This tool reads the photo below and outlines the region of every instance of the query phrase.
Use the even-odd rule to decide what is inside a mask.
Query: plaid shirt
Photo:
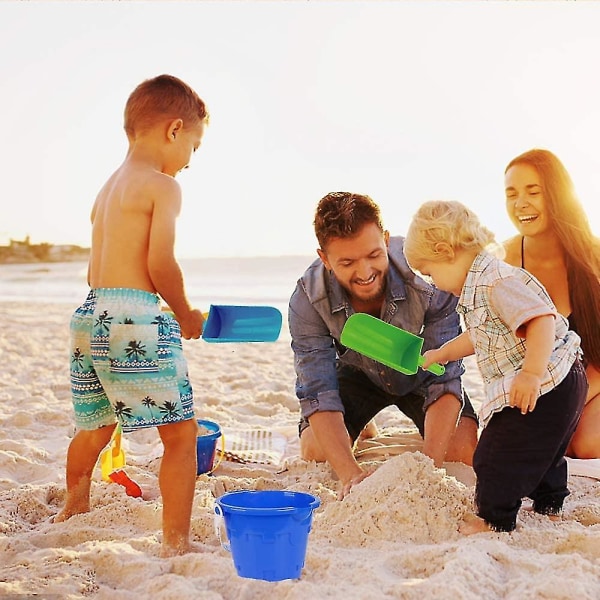
[[[543,286],[524,269],[511,266],[483,251],[475,259],[466,277],[457,309],[463,316],[465,325],[473,344],[477,361],[485,385],[485,397],[479,413],[480,422],[485,428],[493,414],[509,405],[509,393],[513,380],[522,367],[526,349],[523,326],[532,318],[552,314],[555,318],[555,342],[541,386],[541,395],[554,388],[564,379],[578,355],[580,346],[580,338],[575,332],[569,331],[567,320],[559,314]]]

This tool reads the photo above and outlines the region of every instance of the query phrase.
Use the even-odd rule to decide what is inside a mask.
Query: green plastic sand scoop
[[[423,363],[421,351],[424,342],[423,338],[364,313],[355,313],[349,317],[342,331],[340,340],[343,345],[372,359],[407,375],[413,375]],[[440,376],[445,373],[445,366],[434,362],[426,370]]]

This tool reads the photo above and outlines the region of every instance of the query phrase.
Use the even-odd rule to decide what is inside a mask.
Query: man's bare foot
[[[459,527],[459,531],[461,534],[466,536],[484,532],[488,532],[492,530],[491,529],[487,522],[479,517],[470,513],[465,515],[462,522]]]
[[[164,542],[161,549],[160,558],[167,558],[184,555],[190,553],[199,553],[204,551],[201,545],[191,542],[189,542],[184,544],[180,544],[176,546],[168,546]]]
[[[378,429],[374,421],[372,420],[365,426],[359,435],[359,440],[363,440],[370,439],[377,437],[378,433]]]

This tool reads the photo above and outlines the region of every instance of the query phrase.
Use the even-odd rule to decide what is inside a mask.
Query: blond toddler
[[[431,278],[435,286],[459,297],[457,309],[463,317],[466,331],[438,348],[425,352],[423,369],[435,362],[446,363],[474,354],[484,382],[485,395],[479,414],[480,424],[483,428],[475,451],[473,465],[477,478],[475,497],[477,514],[467,516],[460,529],[465,535],[489,530],[510,531],[515,530],[518,511],[525,496],[533,499],[533,511],[552,516],[559,515],[568,492],[565,452],[579,420],[587,392],[587,382],[580,356],[580,340],[578,334],[569,330],[567,320],[559,314],[543,286],[525,270],[508,265],[488,251],[495,244],[494,237],[464,205],[452,201],[431,201],[421,205],[410,225],[404,247],[406,258],[412,268]]]

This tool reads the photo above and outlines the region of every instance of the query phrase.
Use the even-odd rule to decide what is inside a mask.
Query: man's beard
[[[381,273],[378,277],[380,282],[378,288],[372,292],[368,294],[363,294],[359,295],[353,292],[358,288],[359,289],[361,288],[359,286],[355,285],[350,288],[344,286],[346,291],[348,295],[351,300],[356,300],[360,302],[365,303],[372,302],[378,300],[383,300],[385,296],[386,280],[384,276]]]

